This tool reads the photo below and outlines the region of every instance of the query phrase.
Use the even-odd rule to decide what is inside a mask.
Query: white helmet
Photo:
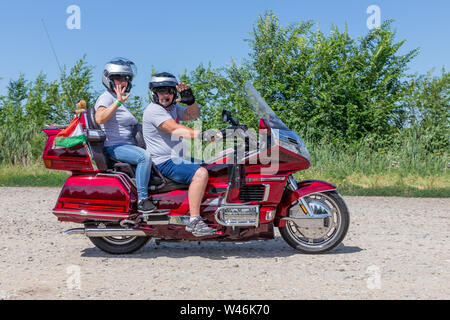
[[[113,80],[114,76],[118,76],[125,77],[128,83],[127,87],[125,91],[127,94],[131,89],[132,85],[131,83],[133,79],[137,73],[137,69],[134,63],[127,59],[121,57],[110,60],[104,67],[102,78],[102,83],[109,91],[114,92],[114,82]]]

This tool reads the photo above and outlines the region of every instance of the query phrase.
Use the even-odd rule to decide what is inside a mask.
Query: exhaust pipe
[[[81,234],[85,235],[88,237],[93,237],[122,236],[147,236],[147,234],[143,231],[131,229],[117,228],[75,228],[64,231],[64,234],[68,235]]]

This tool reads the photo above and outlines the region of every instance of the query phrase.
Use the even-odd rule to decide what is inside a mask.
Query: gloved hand
[[[180,94],[180,98],[175,101],[180,102],[189,106],[195,103],[195,98],[191,88],[187,84],[183,83],[180,83],[177,87],[177,89]]]
[[[213,129],[209,129],[201,133],[201,140],[209,142],[213,142],[217,140],[219,140],[223,138],[223,133],[222,135],[221,131]]]

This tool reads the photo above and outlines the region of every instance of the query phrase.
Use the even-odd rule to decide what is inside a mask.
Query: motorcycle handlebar
[[[203,133],[204,141],[211,141],[211,138],[214,137],[216,142],[229,138],[238,137],[247,142],[245,143],[252,144],[257,146],[259,145],[258,140],[248,129],[247,125],[240,125],[236,126],[232,126],[226,129],[218,130],[220,131],[213,130],[209,130]]]

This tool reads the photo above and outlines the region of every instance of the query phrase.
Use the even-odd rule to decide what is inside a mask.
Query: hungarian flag
[[[80,123],[79,117],[76,116],[71,122],[66,129],[63,130],[56,135],[53,146],[55,148],[61,147],[68,148],[75,146],[86,141],[86,137],[83,133]]]

